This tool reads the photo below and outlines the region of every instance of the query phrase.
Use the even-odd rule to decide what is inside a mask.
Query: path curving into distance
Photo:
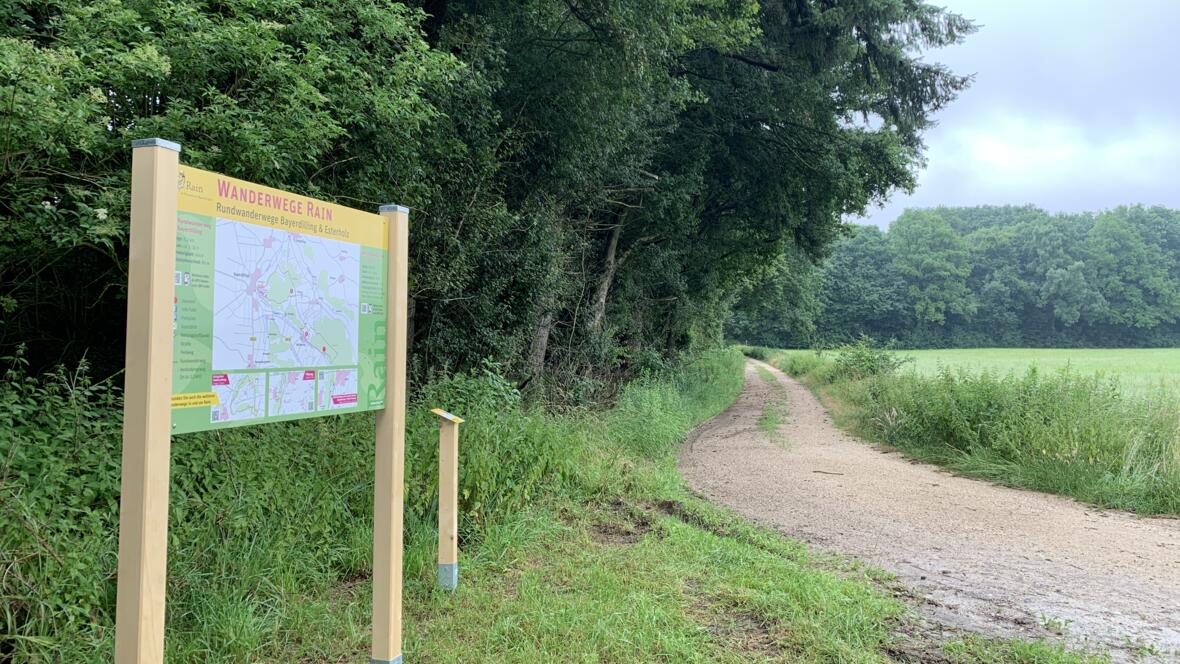
[[[698,428],[682,452],[679,468],[694,491],[759,523],[827,551],[852,556],[894,573],[918,600],[921,615],[947,637],[961,631],[1008,638],[1039,638],[1061,630],[1070,644],[1110,652],[1115,661],[1180,662],[1180,520],[1140,517],[1122,512],[1100,510],[1063,497],[1002,487],[963,477],[880,450],[837,429],[823,406],[808,389],[771,366],[750,360],[742,395],[728,410]],[[757,424],[770,399],[786,401],[786,416],[775,440]],[[774,373],[774,382],[757,376],[756,364]]]

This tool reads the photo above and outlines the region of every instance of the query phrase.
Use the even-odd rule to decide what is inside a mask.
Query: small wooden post
[[[163,663],[171,425],[173,311],[179,153],[180,145],[160,139],[133,140],[124,409],[115,644],[116,664],[156,664]]]
[[[374,664],[400,664],[402,660],[402,589],[404,480],[408,287],[408,208],[396,205],[387,205],[379,209],[388,222],[386,373],[387,389],[384,409],[377,413],[376,428],[373,587],[373,628],[371,660]]]
[[[456,590],[458,579],[458,427],[464,420],[444,410],[436,408],[431,411],[440,417],[439,450],[439,506],[438,529],[438,585],[445,590],[451,591]]]

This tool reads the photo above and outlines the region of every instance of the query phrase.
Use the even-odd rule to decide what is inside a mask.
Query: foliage
[[[184,0],[148,3],[69,0],[45,4],[21,0],[4,5],[0,39],[0,233],[0,299],[3,303],[0,344],[9,348],[26,341],[35,368],[88,355],[105,377],[122,365],[130,140],[157,135],[183,143],[185,163],[284,188],[366,207],[393,200],[425,204],[433,192],[423,186],[430,163],[444,162],[454,148],[427,140],[443,112],[427,97],[450,87],[462,70],[454,57],[428,48],[417,30],[422,13],[388,1],[348,0],[328,4],[280,0],[227,2],[211,5]]]
[[[1034,207],[941,208],[905,211],[885,233],[874,227],[857,227],[854,237],[838,242],[826,263],[807,274],[773,275],[769,283],[759,285],[739,304],[728,331],[738,341],[794,347],[840,343],[863,333],[907,347],[1155,347],[1180,344],[1180,211],[1157,207],[1131,206],[1090,214],[1051,215]],[[790,291],[794,314],[786,318],[760,304],[774,301],[778,291]],[[810,293],[796,284],[813,284]]]
[[[413,376],[465,371],[492,357],[515,383],[554,400],[595,401],[654,364],[716,344],[738,287],[765,281],[767,270],[796,281],[775,291],[774,313],[807,338],[809,263],[843,232],[842,218],[911,185],[931,116],[969,82],[925,58],[926,51],[957,42],[975,29],[968,20],[921,2],[858,0],[755,3],[751,0],[532,0],[315,3],[305,0],[147,3],[21,0],[5,5],[0,47],[0,345],[5,353],[23,342],[36,371],[88,356],[99,376],[116,375],[122,364],[130,139],[157,135],[182,143],[185,163],[367,209],[391,201],[411,206],[411,344]]]
[[[800,377],[810,374],[819,368],[830,364],[830,360],[818,353],[804,352],[799,352],[786,355],[775,355],[769,361],[786,373],[795,377]]]
[[[770,359],[771,350],[768,348],[760,346],[737,346],[745,356],[768,363]]]
[[[641,458],[664,456],[691,422],[735,393],[733,354],[711,355],[674,376],[670,366],[717,345],[738,287],[758,281],[781,254],[780,274],[796,275],[843,233],[842,218],[913,184],[929,122],[969,81],[926,59],[926,51],[958,42],[975,29],[968,20],[917,0],[754,2],[750,0],[423,1],[167,0],[156,2],[15,0],[0,9],[0,353],[29,349],[0,386],[6,428],[0,432],[5,566],[3,648],[79,661],[109,649],[117,507],[118,387],[124,355],[130,140],[154,135],[182,143],[184,163],[362,208],[395,201],[411,207],[411,368],[417,406],[441,405],[472,416],[463,436],[471,457],[462,480],[465,536],[477,538],[497,519],[567,485],[583,421],[549,416],[529,404],[559,401],[582,408],[619,395],[610,430],[622,449]],[[297,642],[301,617],[288,599],[294,592],[323,592],[365,573],[371,515],[371,419],[352,416],[183,436],[173,447],[170,661],[246,660],[274,644]],[[407,484],[432,487],[433,420],[419,411],[409,421]],[[421,537],[435,505],[426,490],[407,496],[409,537]],[[85,373],[43,372],[85,358],[102,381],[90,382]],[[784,304],[805,286],[782,290]]]
[[[839,380],[855,380],[892,374],[908,361],[887,350],[875,346],[871,338],[863,336],[855,342],[844,345],[835,350],[833,361],[834,371],[832,378]]]
[[[787,249],[757,281],[752,283],[735,305],[733,313],[727,324],[726,332],[731,338],[754,339],[775,347],[809,347],[816,337],[815,319],[820,305],[818,298],[818,273],[808,259],[796,250]]]
[[[652,376],[630,383],[621,393],[615,406],[605,419],[613,442],[631,455],[646,458],[656,458],[669,454],[682,439],[683,432],[702,419],[701,412],[717,413],[736,398],[742,387],[742,356],[733,350],[709,351],[672,376]]]
[[[6,572],[0,578],[0,596],[5,606],[0,618],[0,654],[10,650],[52,652],[57,638],[77,625],[108,623],[113,614],[106,611],[114,593],[110,581],[116,560],[115,520],[119,481],[118,444],[121,432],[116,393],[106,385],[90,382],[84,364],[71,374],[59,369],[44,377],[29,376],[25,371],[26,360],[19,355],[2,359],[7,366],[0,388],[0,564]]]

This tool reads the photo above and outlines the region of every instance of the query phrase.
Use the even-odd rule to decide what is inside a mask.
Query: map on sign
[[[269,373],[270,397],[269,412],[276,415],[291,415],[315,412],[316,382],[316,375],[314,371],[285,371]]]
[[[388,253],[386,222],[379,216],[196,169],[181,166],[178,184],[177,254],[174,281],[173,433],[382,408],[385,396],[386,270]]]
[[[316,367],[355,364],[358,355],[360,254],[358,245],[217,218],[215,254],[220,257],[214,276],[213,366],[225,369]]]
[[[324,410],[329,410],[354,407],[357,400],[357,375],[355,370],[349,369],[337,369],[319,372],[319,409]]]
[[[261,374],[240,373],[212,375],[212,390],[217,396],[218,403],[210,408],[210,419],[212,423],[259,419],[265,416],[265,376]]]

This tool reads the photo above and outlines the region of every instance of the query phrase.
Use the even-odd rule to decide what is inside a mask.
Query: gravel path
[[[994,636],[1031,638],[1062,631],[1071,643],[1110,653],[1115,661],[1180,662],[1180,520],[1139,517],[1121,512],[1099,510],[1062,497],[1011,489],[965,478],[879,450],[838,430],[821,404],[805,387],[770,366],[752,361],[747,366],[744,392],[730,409],[699,428],[682,454],[679,468],[693,490],[756,521],[827,550],[854,556],[893,572],[919,599],[924,618],[950,633],[963,630]],[[757,423],[769,399],[785,401],[787,415],[775,441]],[[754,372],[755,363],[773,372],[775,381],[764,380]]]

